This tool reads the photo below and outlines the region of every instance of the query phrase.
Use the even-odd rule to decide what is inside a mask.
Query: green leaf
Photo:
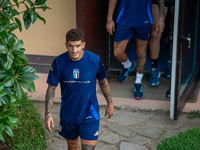
[[[7,6],[10,2],[10,0],[3,0],[1,4],[2,9],[3,8],[7,7]]]
[[[4,123],[7,119],[8,121],[8,116],[4,116],[6,117],[0,117],[0,124]]]
[[[21,33],[22,30],[21,23],[19,19],[18,18],[14,18],[16,23],[17,23],[18,27]]]
[[[14,85],[14,89],[16,92],[17,99],[20,100],[22,98],[23,92],[22,88],[17,80],[15,79]]]
[[[25,11],[23,15],[24,25],[27,30],[30,26],[31,22],[30,15],[28,11]]]
[[[9,28],[10,32],[11,32],[18,28],[17,24],[16,23],[12,23]]]
[[[31,22],[34,24],[37,19],[37,15],[31,8],[30,13]]]
[[[28,61],[28,59],[22,51],[13,51],[13,54],[22,59],[25,61]]]
[[[2,112],[2,114],[7,114],[8,116],[12,116],[15,112],[15,108],[10,108],[12,109],[8,109]]]
[[[35,73],[36,71],[36,69],[32,67],[28,66],[26,66],[24,67],[19,70],[19,74],[30,73]]]
[[[27,0],[27,2],[31,5],[29,6],[33,6],[34,5],[32,1],[31,0]]]
[[[6,53],[8,50],[8,48],[3,45],[0,45],[0,54],[6,54]]]
[[[4,77],[11,76],[12,76],[12,73],[10,71],[4,70],[0,70],[0,79],[3,80],[6,78]]]
[[[24,87],[26,89],[30,92],[35,92],[35,85],[33,81],[28,83],[20,82],[20,79],[19,82],[23,88]]]
[[[48,6],[44,3],[40,5],[44,8],[41,9],[44,11],[46,11],[47,7]]]
[[[14,135],[12,130],[8,125],[7,128],[6,127],[4,131],[11,137],[15,136]]]
[[[4,84],[2,83],[0,83],[0,91],[4,88]]]
[[[4,97],[2,96],[6,95],[6,93],[2,91],[0,91],[0,97]]]
[[[12,61],[13,62],[14,57],[12,53],[8,51],[7,54],[7,59],[8,61]]]
[[[35,5],[40,5],[46,2],[46,0],[36,0],[35,3]]]
[[[47,21],[36,12],[37,16],[40,20],[44,22],[45,25],[46,22]]]
[[[4,131],[7,126],[7,125],[0,124],[0,133],[2,133],[3,129]]]
[[[3,65],[4,69],[9,70],[10,69],[13,62],[12,59],[10,62],[7,58],[6,56],[3,61]]]
[[[23,45],[23,41],[21,40],[19,40],[15,42],[12,49],[15,50],[19,50]]]
[[[3,136],[2,137],[2,133],[0,133],[0,140],[4,142],[5,142],[5,140]]]
[[[3,82],[5,87],[10,87],[14,85],[14,77],[13,76],[10,76],[6,77],[6,78]]]
[[[31,73],[23,73],[25,74],[21,74],[18,79],[21,81],[26,83],[37,80],[38,79],[40,78],[35,74]]]
[[[13,123],[15,123],[19,120],[15,117],[9,117],[9,121]]]
[[[12,9],[11,17],[12,16],[13,17],[20,14],[16,9]]]
[[[12,34],[10,34],[8,38],[8,43],[10,48],[12,48],[15,41],[14,35]]]
[[[13,0],[16,4],[19,9],[19,5],[18,0]]]

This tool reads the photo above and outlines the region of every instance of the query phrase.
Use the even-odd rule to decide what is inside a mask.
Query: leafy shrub
[[[167,138],[161,141],[161,143],[158,143],[157,150],[200,150],[200,141],[199,143],[200,135],[200,127],[196,127],[198,128],[189,129],[183,132],[181,132],[177,135],[172,137]]]
[[[45,24],[45,19],[38,14],[35,10],[41,9],[44,11],[50,8],[45,5],[46,0],[30,0],[0,0],[0,140],[4,142],[4,137],[5,133],[12,137],[14,136],[12,129],[16,127],[16,123],[18,120],[18,116],[12,117],[15,112],[15,106],[18,106],[23,94],[23,90],[22,87],[26,89],[31,92],[35,92],[35,88],[34,81],[38,79],[38,76],[34,73],[37,71],[33,68],[28,66],[27,65],[28,60],[24,53],[25,49],[21,47],[23,46],[23,40],[18,40],[17,36],[12,32],[18,28],[22,32],[22,28],[20,20],[18,18],[19,15],[22,14],[25,28],[28,29],[32,23],[33,25],[37,19],[42,20]],[[24,5],[26,9],[24,11],[20,12],[17,11],[20,5]]]
[[[190,113],[187,117],[191,119],[200,118],[200,111],[198,110],[196,111],[190,111]]]
[[[13,138],[5,135],[5,140],[10,148],[10,149],[21,150],[44,150],[46,147],[46,140],[45,142],[46,135],[45,130],[38,111],[35,107],[32,101],[28,98],[26,93],[25,93],[20,101],[18,101],[16,102],[20,105],[16,107],[16,111],[14,115],[13,116],[18,118],[17,127],[13,130],[14,136]]]

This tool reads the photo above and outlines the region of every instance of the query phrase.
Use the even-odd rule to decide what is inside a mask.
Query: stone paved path
[[[170,119],[168,111],[154,110],[142,110],[135,108],[123,106],[124,107],[116,107],[114,115],[110,120],[104,117],[105,106],[100,106],[100,116],[101,120],[99,134],[99,138],[95,150],[155,150],[158,142],[167,137],[175,135],[181,131],[185,131],[189,128],[190,129],[194,127],[198,127],[200,123],[200,119],[196,119],[192,120],[187,118],[187,114],[182,114],[176,122]],[[60,104],[53,104],[52,114],[54,121],[55,127],[52,133],[47,132],[47,140],[48,146],[47,150],[67,150],[67,143],[65,139],[64,139],[57,133],[59,124],[59,114]],[[44,103],[40,102],[33,102],[41,115],[41,119],[44,120]]]

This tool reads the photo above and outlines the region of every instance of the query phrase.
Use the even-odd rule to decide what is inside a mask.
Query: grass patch
[[[187,131],[181,132],[179,134],[172,137],[167,138],[162,140],[161,143],[158,143],[157,150],[200,150],[200,141],[199,143],[200,135],[200,127],[196,127],[196,128],[185,130]]]
[[[45,130],[43,126],[43,122],[41,121],[39,112],[38,111],[35,107],[32,101],[28,98],[27,93],[25,93],[20,101],[16,101],[19,105],[20,106],[16,107],[16,112],[13,116],[18,118],[17,127],[13,130],[14,134],[14,137],[12,138],[8,136],[5,135],[5,140],[8,145],[10,149],[21,150],[43,150],[47,148],[46,143],[45,138],[46,140],[46,135]]]

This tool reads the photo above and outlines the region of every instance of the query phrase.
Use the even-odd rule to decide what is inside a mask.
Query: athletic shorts
[[[88,140],[96,140],[98,139],[99,129],[100,119],[98,115],[98,117],[94,115],[94,113],[90,110],[89,112],[80,124],[77,124],[66,122],[65,121],[61,119],[60,121],[59,130],[59,134],[66,139],[71,140],[76,139],[79,135],[81,139]]]
[[[168,7],[174,7],[174,2],[165,2],[165,6]],[[158,4],[157,0],[152,0],[152,4]]]
[[[118,23],[116,30],[114,40],[115,42],[119,42],[127,39],[132,39],[133,33],[135,37],[141,40],[145,41],[149,39],[151,30],[151,25],[144,27],[129,27],[119,24]]]

